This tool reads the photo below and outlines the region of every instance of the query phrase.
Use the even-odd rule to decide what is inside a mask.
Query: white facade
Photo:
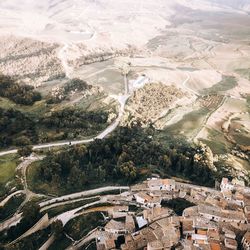
[[[228,190],[232,191],[234,189],[234,185],[227,179],[229,178],[223,178],[221,182],[220,187],[221,191],[226,191]]]

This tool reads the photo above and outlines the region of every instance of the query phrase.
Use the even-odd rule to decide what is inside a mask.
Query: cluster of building
[[[214,250],[235,249],[250,249],[250,188],[245,187],[243,183],[236,180],[230,181],[226,178],[223,178],[220,185],[220,189],[214,189],[178,182],[172,179],[159,179],[155,178],[131,187],[131,191],[115,196],[110,196],[106,201],[116,206],[109,215],[109,221],[96,237],[97,250],[116,249],[128,250],[145,249],[152,250],[175,249],[185,249],[189,250],[196,249]],[[178,215],[168,207],[165,206],[163,201],[168,201],[168,205],[170,200],[188,201],[194,205],[184,209],[182,215]]]

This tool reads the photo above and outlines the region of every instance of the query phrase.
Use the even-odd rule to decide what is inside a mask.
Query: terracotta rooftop
[[[211,242],[210,245],[211,250],[221,250],[221,247],[219,243]]]

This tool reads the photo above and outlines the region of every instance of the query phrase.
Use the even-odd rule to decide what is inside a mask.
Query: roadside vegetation
[[[217,175],[203,163],[194,161],[194,156],[196,152],[197,148],[176,140],[170,137],[165,143],[158,141],[153,134],[158,132],[151,129],[145,130],[135,125],[133,128],[121,127],[111,136],[103,140],[97,140],[87,145],[78,145],[65,148],[55,153],[48,152],[46,157],[41,162],[37,162],[29,179],[31,183],[39,180],[40,192],[46,192],[47,188],[42,191],[43,187],[49,187],[60,194],[89,189],[95,187],[99,184],[115,184],[128,185],[142,180],[156,173],[163,177],[177,176],[198,184],[213,186]]]
[[[8,110],[0,108],[0,148],[5,148],[13,145],[18,146],[22,146],[31,144],[48,142],[57,140],[72,139],[76,138],[79,136],[88,136],[95,135],[107,126],[108,113],[101,111],[84,111],[74,107],[66,109],[60,111],[56,111],[45,115],[38,120],[33,119],[21,112],[13,109],[8,109]]]
[[[0,196],[4,195],[5,193],[6,184],[14,179],[15,175],[15,171],[18,163],[18,156],[15,154],[11,154],[9,155],[8,155],[0,157]]]
[[[84,206],[84,205],[100,200],[97,198],[90,198],[88,199],[74,202],[68,203],[70,204],[65,204],[59,205],[55,207],[49,209],[45,211],[49,216],[51,218],[57,215],[62,214],[62,213],[78,207]]]
[[[65,105],[57,103],[64,101],[73,93],[78,93],[92,89],[87,83],[78,79],[73,79],[66,83],[61,94],[59,93],[54,96],[48,95],[42,96],[39,92],[35,91],[33,87],[19,84],[9,77],[0,76],[0,148],[6,148],[12,146],[18,147],[33,144],[44,143],[54,141],[78,138],[82,138],[92,136],[103,130],[108,124],[109,111],[105,109],[96,109],[85,107],[70,104],[70,99],[68,105],[66,100]],[[56,100],[51,100],[51,98],[56,98]]]
[[[99,226],[105,225],[104,224],[104,219],[103,215],[99,212],[94,212],[88,214],[79,216],[73,219],[67,223],[64,229],[65,232],[71,237],[75,240],[79,240],[85,236],[92,230]]]
[[[14,214],[15,213],[17,209],[25,199],[25,195],[24,194],[21,194],[14,196],[10,198],[6,204],[2,207],[0,207],[0,221],[2,221],[6,219],[10,216]]]
[[[63,133],[62,137],[69,138],[75,138],[80,135],[84,135],[87,136],[93,134],[97,131],[100,131],[105,128],[108,118],[108,113],[102,111],[98,111],[94,112],[92,111],[86,112],[82,110],[74,108],[67,108],[62,110],[53,112],[41,119],[41,123],[46,129],[51,130],[57,130]]]
[[[49,236],[51,229],[50,231],[50,227],[46,228],[46,229],[38,231],[35,233],[29,236],[10,246],[8,246],[4,249],[9,250],[25,250],[29,249],[30,250],[34,250],[39,249]]]
[[[61,249],[65,249],[73,242],[65,236],[60,236],[62,237],[57,238],[48,249],[49,250]]]
[[[0,232],[0,242],[5,243],[11,242],[16,239],[24,233],[34,225],[41,217],[41,215],[39,211],[40,209],[39,205],[34,202],[30,201],[26,203],[22,209],[22,216],[23,216],[21,220],[18,224],[11,226],[7,232],[7,233],[4,231]],[[18,248],[14,245],[13,245],[6,249],[21,249],[23,248]]]

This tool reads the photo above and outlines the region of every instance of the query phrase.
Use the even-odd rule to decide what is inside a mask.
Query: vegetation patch
[[[48,249],[49,250],[55,250],[59,249],[57,250],[65,249],[72,243],[71,240],[66,237],[67,236],[62,235],[62,236],[57,238]]]
[[[58,100],[50,100],[52,96],[46,96],[42,97],[39,92],[34,91],[33,87],[19,84],[9,77],[0,76],[0,148],[6,148],[10,146],[22,146],[47,142],[78,138],[84,138],[95,135],[99,132],[105,129],[108,125],[108,119],[110,110],[108,105],[102,103],[103,96],[98,91],[84,81],[77,79],[73,79],[68,82],[62,87],[63,93],[56,93],[54,98],[62,98],[58,104]],[[68,96],[75,96],[76,93],[78,100],[85,99],[76,104]],[[94,103],[98,103],[98,108],[94,107]],[[66,101],[62,104],[59,103],[64,100]]]
[[[39,211],[40,209],[39,205],[33,202],[29,201],[24,206],[22,210],[22,216],[23,216],[19,223],[10,227],[7,231],[0,232],[0,237],[1,243],[5,244],[11,242],[16,239],[24,233],[34,225],[41,217],[41,215]],[[14,247],[9,249],[18,249]]]
[[[88,136],[93,134],[104,129],[107,124],[108,117],[108,113],[101,111],[97,111],[95,112],[91,111],[87,112],[79,109],[73,108],[67,108],[62,110],[50,113],[43,118],[41,122],[45,128],[54,130],[58,130],[59,134],[61,132],[63,133],[63,137],[68,138],[75,138],[80,135]]]
[[[0,95],[1,97],[5,97],[9,99],[17,104],[28,105],[33,105],[36,101],[40,101],[42,98],[41,94],[39,92],[35,91],[33,86],[27,85],[22,85],[18,84],[11,78],[7,76],[0,75]]]
[[[45,114],[39,119],[35,119],[28,116],[24,113],[14,109],[4,109],[0,108],[0,147],[5,148],[12,145],[19,146],[52,141],[56,140],[71,139],[77,138],[79,136],[87,136],[94,135],[104,129],[108,124],[108,113],[104,111],[89,111],[89,112],[75,108],[69,108]]]
[[[201,92],[201,94],[218,94],[220,92],[224,92],[229,90],[232,89],[238,85],[237,80],[235,77],[231,76],[223,76],[221,81],[218,83],[209,88],[203,89]]]
[[[236,69],[235,72],[239,74],[243,77],[247,79],[248,80],[250,80],[250,69],[248,68],[243,68],[239,69]]]
[[[0,157],[0,193],[1,195],[1,190],[3,190],[7,182],[8,182],[14,179],[15,175],[15,171],[18,163],[18,158],[16,154],[11,154],[9,155],[8,155]]]
[[[70,203],[68,204],[63,205],[52,208],[46,211],[46,214],[47,212],[50,218],[51,218],[55,216],[65,212],[73,209],[76,208],[83,206],[87,204],[89,204],[99,200],[98,198],[91,198],[84,200]]]
[[[62,190],[66,193],[76,192],[81,190],[93,188],[97,185],[113,184],[128,185],[150,177],[152,173],[160,173],[161,177],[177,176],[182,177],[198,184],[213,186],[215,179],[215,173],[203,162],[198,162],[193,159],[198,149],[180,141],[170,139],[174,144],[168,145],[157,140],[157,136],[149,136],[153,133],[158,134],[152,129],[143,129],[139,127],[128,128],[126,127],[121,127],[113,135],[103,140],[97,140],[87,145],[78,145],[69,147],[53,154],[49,153],[39,164],[40,165],[36,170],[36,176],[32,180],[37,180],[45,186],[50,187],[50,190]],[[40,184],[36,182],[36,186],[40,186]]]
[[[59,88],[54,91],[46,97],[48,105],[49,104],[53,104],[60,103],[67,98],[68,95],[72,93],[89,90],[93,87],[92,86],[87,84],[85,81],[78,79],[72,79],[66,83],[64,87]]]
[[[39,249],[49,236],[50,232],[50,228],[45,228],[47,229],[41,230],[39,231],[27,237],[26,237],[20,241],[8,247],[6,247],[6,250],[25,250],[29,249],[30,250],[34,250]]]
[[[0,207],[0,221],[4,220],[8,217],[15,213],[15,212],[17,209],[25,199],[25,195],[24,194],[20,194],[15,196],[14,196],[10,198],[6,204],[2,207]]]
[[[97,227],[100,226],[104,225],[104,219],[103,215],[99,212],[95,212],[84,215],[75,218],[68,223],[66,225],[64,231],[69,235],[75,240],[79,240],[85,236],[86,235],[92,230]]]
[[[167,200],[163,200],[161,203],[161,204],[163,207],[167,207],[173,210],[178,216],[182,216],[183,211],[187,208],[190,207],[195,206],[195,204],[186,200],[186,199],[181,198],[177,198],[175,199]]]

